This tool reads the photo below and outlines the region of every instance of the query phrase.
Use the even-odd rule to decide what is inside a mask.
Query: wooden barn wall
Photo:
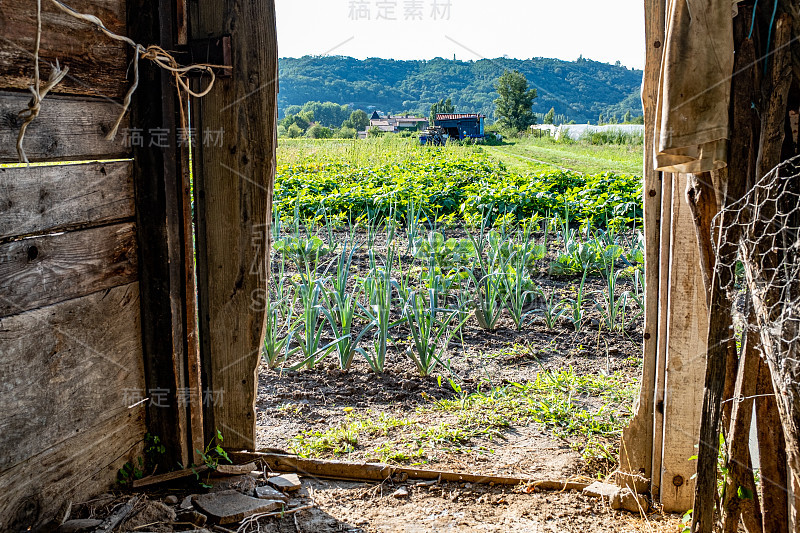
[[[113,142],[104,139],[120,110],[119,98],[127,89],[128,52],[122,46],[43,1],[42,77],[49,76],[48,61],[69,66],[69,75],[44,101],[40,115],[29,127],[24,144],[30,161],[85,162],[77,164],[0,168],[0,388],[0,450],[0,531],[22,530],[52,518],[66,501],[79,502],[113,484],[118,468],[139,453],[145,432],[145,405],[129,406],[145,393],[141,325],[139,270],[133,166],[122,134]],[[36,29],[35,2],[11,0],[0,4],[0,162],[16,162],[16,140],[21,121],[17,113],[26,108],[31,95],[24,90],[32,80],[32,52]],[[76,9],[98,15],[112,30],[125,33],[125,0],[76,0],[71,3]]]

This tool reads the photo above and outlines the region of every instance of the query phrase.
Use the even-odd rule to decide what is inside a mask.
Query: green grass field
[[[550,166],[590,174],[609,172],[621,174],[641,175],[643,164],[643,145],[617,145],[611,144],[595,145],[584,142],[563,143],[554,141],[548,137],[530,138],[508,141],[501,146],[488,146],[484,148],[491,156],[502,161],[511,168],[520,171],[540,171]]]

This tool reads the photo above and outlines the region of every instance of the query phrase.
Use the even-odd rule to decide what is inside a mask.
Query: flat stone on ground
[[[298,474],[284,474],[268,479],[268,483],[279,490],[286,491],[293,491],[301,489],[301,483]]]
[[[615,485],[596,481],[584,489],[583,488],[583,493],[589,496],[598,497],[609,499],[621,489]]]
[[[409,491],[406,488],[402,487],[398,489],[391,495],[395,498],[400,499],[408,498],[410,494],[409,495]]]
[[[230,490],[195,496],[193,500],[194,505],[207,515],[212,520],[222,525],[239,522],[248,517],[258,513],[264,513],[276,510],[283,506],[283,502],[272,500],[263,500],[244,495],[235,490]]]
[[[236,465],[222,464],[218,465],[216,469],[216,473],[222,475],[239,475],[250,474],[250,472],[256,470],[257,466],[254,462],[243,465]]]
[[[618,490],[611,498],[610,503],[612,509],[619,510],[625,510],[634,513],[647,513],[649,506],[647,499],[643,496],[636,493],[627,488]]]
[[[256,487],[256,480],[249,475],[240,475],[236,476],[227,476],[211,479],[210,482],[213,485],[209,492],[219,492],[229,490],[236,490],[246,495],[251,495]]]
[[[255,496],[260,499],[275,500],[280,500],[288,503],[289,497],[277,490],[271,487],[267,486],[260,486],[255,488]]]

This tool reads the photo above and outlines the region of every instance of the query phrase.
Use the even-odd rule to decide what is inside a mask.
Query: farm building
[[[386,506],[396,528],[396,510],[406,508],[439,518],[438,506],[462,500],[457,521],[477,508],[503,527],[510,501],[532,510],[565,492],[590,489],[585,479],[539,479],[537,472],[507,475],[485,466],[492,454],[464,455],[452,470],[310,459],[257,445],[257,427],[274,421],[256,410],[257,398],[279,393],[258,380],[268,321],[266,298],[269,293],[272,199],[275,174],[278,58],[274,1],[201,0],[189,3],[139,0],[12,2],[0,3],[3,48],[0,57],[0,161],[0,243],[0,531],[55,531],[79,506],[93,521],[96,501],[117,501],[106,492],[120,480],[139,490],[154,486],[169,505],[161,527],[184,527],[200,513],[218,531],[258,531],[258,520],[286,520],[286,527],[309,531],[363,530],[363,515],[332,511],[345,498]],[[618,470],[602,490],[644,512],[651,504],[670,512],[692,511],[693,533],[711,533],[719,522],[726,532],[787,532],[800,530],[800,332],[800,211],[800,164],[797,125],[800,102],[800,23],[795,2],[736,2],[709,2],[692,14],[688,3],[645,0],[647,61],[643,88],[645,152],[643,175],[645,308],[641,381],[633,418],[622,436]],[[142,510],[144,494],[124,492],[124,499],[89,527],[97,531],[126,530],[128,516]],[[459,139],[483,137],[483,115],[439,114],[435,122]],[[184,509],[167,484],[201,475],[226,489],[190,496]],[[311,418],[300,387],[303,375],[292,375],[280,416]],[[291,474],[302,474],[304,483],[371,482],[354,490],[337,484],[327,500]],[[342,394],[354,398],[370,387],[389,390],[388,380],[350,381]],[[588,505],[580,508],[584,531],[610,513]],[[527,530],[555,530],[551,515],[567,510],[556,506]],[[755,475],[748,437],[755,419],[760,471]],[[313,413],[314,425],[342,409],[325,401],[325,408]],[[415,395],[416,382],[396,385],[404,400]],[[136,466],[144,455],[155,464],[143,479]],[[334,368],[323,371],[326,384],[345,373]],[[396,282],[384,268],[386,295]],[[148,531],[155,522],[143,521],[131,530]],[[193,127],[202,133],[188,154]],[[315,385],[309,396],[335,393]]]
[[[485,116],[478,114],[437,114],[435,120],[435,125],[444,129],[451,139],[457,139],[462,140],[466,138],[477,139],[484,137],[484,126]]]
[[[399,133],[403,131],[418,131],[427,127],[429,120],[426,118],[407,116],[394,116],[388,115],[383,117],[376,110],[370,118],[370,128],[375,127],[384,132],[393,133]]]

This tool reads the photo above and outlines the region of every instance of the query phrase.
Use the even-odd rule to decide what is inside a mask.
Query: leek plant
[[[374,356],[365,351],[361,352],[374,372],[380,374],[384,372],[386,358],[391,329],[404,320],[392,322],[390,315],[392,304],[392,291],[397,289],[397,282],[392,277],[392,271],[394,260],[394,253],[390,244],[393,240],[394,232],[392,227],[387,238],[387,243],[389,243],[387,260],[383,266],[379,265],[373,250],[369,249],[369,273],[363,282],[365,297],[367,305],[359,304],[368,321],[373,324],[376,330],[373,342],[374,350]]]
[[[324,327],[322,302],[325,298],[325,289],[321,280],[316,280],[310,283],[299,283],[296,287],[302,306],[302,313],[299,318],[302,325],[296,334],[299,339],[299,347],[303,355],[303,361],[290,369],[295,370],[303,366],[311,370],[328,355],[342,339],[338,338],[322,347],[322,338]]]
[[[530,229],[528,227],[523,234],[523,243],[512,251],[509,256],[508,265],[503,280],[503,287],[508,297],[506,305],[518,331],[522,330],[525,319],[531,312],[525,310],[538,290],[529,274],[529,265],[533,257],[543,254],[541,250],[537,251],[531,241]]]
[[[417,292],[412,292],[403,310],[403,315],[407,322],[413,338],[413,351],[410,347],[405,353],[414,363],[421,376],[428,376],[438,363],[442,363],[442,359],[448,344],[453,337],[461,328],[466,321],[468,317],[461,320],[454,328],[449,328],[450,324],[460,316],[459,309],[447,309],[441,308],[436,305],[437,298],[436,289],[430,287],[427,299],[421,294]],[[445,315],[440,320],[439,315]]]
[[[626,292],[619,293],[619,280],[623,271],[616,270],[615,263],[622,253],[622,248],[618,246],[609,246],[602,256],[603,268],[601,275],[605,282],[604,290],[595,292],[600,297],[595,303],[595,307],[600,314],[602,323],[609,331],[623,329],[624,325],[625,312],[629,296]]]
[[[502,254],[489,252],[487,259],[480,258],[480,264],[479,277],[475,275],[475,267],[466,271],[470,277],[475,287],[475,316],[480,328],[490,331],[494,331],[505,307],[509,297],[509,292],[505,290],[504,284],[509,261]]]
[[[300,347],[290,348],[297,324],[293,319],[294,300],[294,292],[284,286],[285,278],[284,274],[285,266],[285,261],[281,260],[278,264],[279,270],[276,280],[275,291],[267,290],[266,299],[263,303],[266,311],[265,321],[266,325],[266,332],[262,354],[264,361],[271,370],[283,365]]]
[[[585,314],[584,305],[586,298],[585,283],[588,273],[588,269],[585,269],[575,298],[570,298],[563,300],[564,305],[567,307],[569,320],[577,333],[582,329]]]
[[[266,310],[265,322],[266,326],[266,334],[262,356],[269,369],[274,369],[284,364],[300,347],[290,348],[296,325],[292,319],[293,302],[284,300],[274,300],[270,295],[264,303]]]
[[[342,370],[348,370],[351,366],[356,353],[363,353],[363,349],[359,348],[359,344],[363,338],[376,325],[371,321],[354,336],[353,328],[357,313],[360,286],[356,284],[350,291],[347,286],[350,275],[353,256],[358,247],[354,246],[349,249],[346,243],[338,257],[335,275],[332,279],[333,289],[322,293],[324,303],[322,309],[324,316],[337,340],[335,346],[339,360],[339,365]]]
[[[545,322],[546,328],[549,330],[554,330],[559,318],[567,311],[567,307],[564,301],[556,299],[556,292],[555,288],[552,288],[548,296],[542,289],[538,289],[538,294],[543,298],[543,306],[534,310],[533,313],[542,316]]]

